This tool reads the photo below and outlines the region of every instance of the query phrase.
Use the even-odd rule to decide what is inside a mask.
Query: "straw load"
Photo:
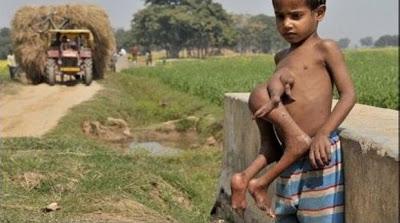
[[[12,39],[17,62],[30,80],[34,82],[39,82],[45,74],[47,42],[47,36],[46,31],[50,27],[49,17],[56,24],[62,24],[66,19],[70,20],[64,28],[88,29],[93,33],[95,45],[93,51],[94,78],[102,78],[110,58],[115,47],[115,40],[112,28],[106,13],[102,8],[92,5],[55,5],[53,6],[39,6],[41,7],[26,6],[19,9],[16,13],[12,23]]]

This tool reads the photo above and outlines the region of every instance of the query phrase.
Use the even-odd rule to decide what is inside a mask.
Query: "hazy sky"
[[[367,36],[371,36],[375,39],[380,36],[386,34],[398,34],[399,18],[399,0],[327,0],[327,13],[325,19],[320,25],[319,32],[322,37],[336,39],[348,37],[352,40],[352,44],[359,44],[359,39]],[[24,5],[61,4],[66,3],[88,3],[98,5],[102,7],[108,12],[112,25],[115,27],[129,28],[131,19],[133,14],[144,7],[144,0],[0,0],[0,27],[9,27],[14,13],[20,7]],[[215,0],[213,1],[221,3],[228,12],[240,13],[273,15],[273,12],[271,0]]]

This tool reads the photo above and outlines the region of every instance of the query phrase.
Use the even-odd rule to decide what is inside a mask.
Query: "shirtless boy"
[[[267,90],[268,83],[261,84],[252,91],[249,100],[249,107],[256,116],[261,135],[261,146],[260,153],[247,169],[232,176],[231,186],[232,190],[232,207],[239,211],[247,207],[245,195],[247,188],[255,200],[258,207],[272,217],[277,217],[277,222],[344,222],[343,174],[341,164],[341,151],[339,139],[335,131],[346,117],[356,102],[356,96],[352,80],[347,70],[342,53],[334,41],[320,38],[317,33],[318,24],[324,17],[326,8],[325,0],[272,0],[275,10],[277,29],[284,39],[290,43],[290,47],[278,53],[275,57],[277,71],[284,68],[291,71],[294,81],[291,91],[296,100],[289,100],[283,97],[276,107],[270,111],[266,108],[271,100]],[[277,190],[277,198],[275,211],[271,210],[266,191],[271,183],[278,175]],[[265,140],[266,126],[273,124],[284,149],[283,154],[278,142]],[[277,160],[276,165],[258,178],[252,179],[263,167]],[[334,85],[338,90],[340,98],[331,112],[332,97]]]

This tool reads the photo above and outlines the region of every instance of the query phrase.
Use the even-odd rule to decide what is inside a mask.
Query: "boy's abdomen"
[[[289,113],[302,130],[310,136],[314,136],[327,120],[330,114],[332,101],[331,93],[328,93],[325,88],[325,91],[315,92],[303,92],[292,92],[297,101],[287,104],[284,103]]]

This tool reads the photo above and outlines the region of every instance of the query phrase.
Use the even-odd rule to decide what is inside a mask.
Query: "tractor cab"
[[[86,85],[90,85],[93,78],[93,72],[92,51],[94,44],[94,40],[93,35],[90,30],[84,29],[51,29],[46,32],[48,36],[46,75],[50,85],[54,85],[56,80],[56,75],[61,75],[61,79],[63,80],[65,75],[72,75],[76,78],[82,78]]]

